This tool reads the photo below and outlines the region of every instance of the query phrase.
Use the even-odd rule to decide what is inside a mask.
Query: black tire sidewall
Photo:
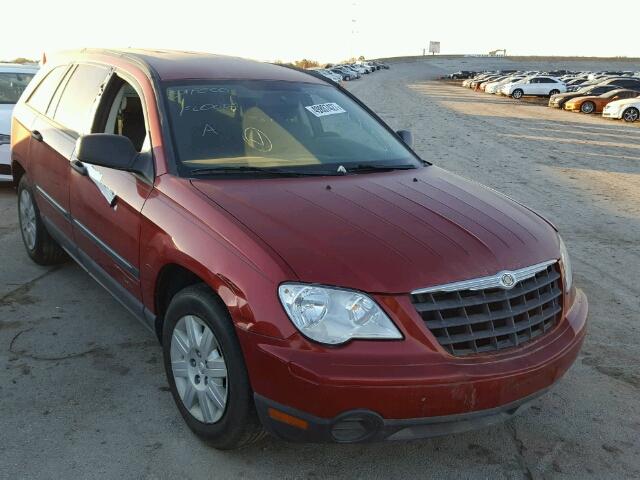
[[[199,436],[219,448],[234,448],[236,442],[243,436],[254,407],[252,395],[243,355],[237,339],[232,321],[226,309],[204,285],[197,285],[183,290],[174,297],[166,313],[163,328],[163,353],[166,376],[177,407],[190,429]],[[201,319],[213,332],[219,343],[227,368],[227,401],[225,411],[219,421],[211,425],[201,422],[191,415],[184,405],[177,391],[171,368],[170,348],[173,331],[179,319],[187,315],[194,315]]]
[[[522,97],[523,96],[523,92],[521,89],[517,89],[512,93],[512,97],[516,99],[518,99]]]

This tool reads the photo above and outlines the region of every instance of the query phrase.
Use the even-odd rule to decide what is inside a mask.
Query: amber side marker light
[[[273,408],[268,408],[268,416],[275,420],[289,425],[300,429],[307,430],[308,428],[308,422],[280,411]]]

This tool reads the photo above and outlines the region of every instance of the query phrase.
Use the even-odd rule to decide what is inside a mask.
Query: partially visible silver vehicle
[[[319,68],[317,69],[313,69],[323,76],[337,83],[341,83],[343,80],[343,76],[339,74],[335,73],[328,69]]]
[[[38,70],[38,66],[16,64],[0,63],[0,182],[12,181],[11,169],[10,144],[11,117],[14,106],[33,77]]]

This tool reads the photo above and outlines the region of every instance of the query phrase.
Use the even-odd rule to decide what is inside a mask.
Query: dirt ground
[[[417,153],[440,166],[493,187],[540,212],[559,227],[572,255],[576,284],[585,290],[590,300],[590,327],[584,349],[573,367],[550,393],[536,401],[527,412],[506,424],[464,434],[414,442],[365,445],[295,445],[271,439],[239,452],[217,452],[198,441],[185,426],[168,391],[156,340],[75,264],[49,269],[33,265],[24,253],[17,227],[14,191],[0,188],[0,478],[356,478],[597,478],[640,478],[640,130],[635,126],[545,108],[535,102],[517,102],[471,91],[433,79],[456,70],[490,65],[491,59],[436,59],[394,64],[391,70],[370,75],[347,86],[393,127],[413,130]]]

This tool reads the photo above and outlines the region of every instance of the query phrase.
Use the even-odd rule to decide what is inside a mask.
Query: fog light
[[[335,441],[342,443],[348,443],[364,441],[371,438],[377,434],[383,424],[382,418],[372,412],[352,412],[340,417],[332,426],[331,433]]]

